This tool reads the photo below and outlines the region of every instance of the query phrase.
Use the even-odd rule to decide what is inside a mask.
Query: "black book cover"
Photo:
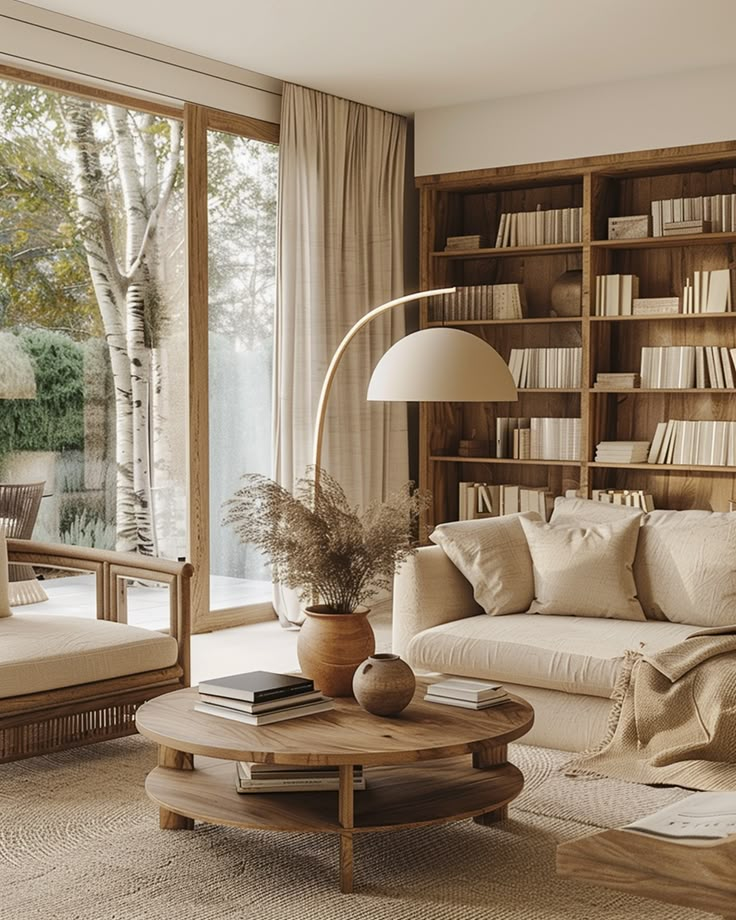
[[[303,693],[314,689],[313,680],[302,677],[263,671],[255,671],[204,681],[199,684],[199,692],[227,698],[236,699],[252,702],[260,702]]]

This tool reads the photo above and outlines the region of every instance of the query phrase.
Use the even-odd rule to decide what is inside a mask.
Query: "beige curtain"
[[[316,403],[330,358],[347,330],[368,310],[403,293],[403,226],[406,124],[403,117],[287,83],[283,90],[280,143],[278,270],[274,370],[274,478],[290,489],[311,461]],[[353,341],[338,372],[328,407],[323,466],[341,482],[352,502],[362,505],[385,495],[408,478],[406,406],[399,403],[368,403],[365,397],[370,374],[384,351],[405,332],[400,309],[373,322]],[[289,592],[276,592],[275,604],[283,623],[300,622],[299,606]]]

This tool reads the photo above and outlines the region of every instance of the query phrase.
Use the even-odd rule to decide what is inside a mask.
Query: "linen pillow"
[[[453,563],[472,585],[475,600],[487,614],[494,616],[527,611],[534,596],[532,562],[526,538],[520,520],[541,521],[541,517],[534,511],[498,517],[442,524],[437,526],[430,535],[430,540],[442,548]]]
[[[637,599],[633,568],[639,530],[639,516],[623,516],[620,520],[597,524],[543,523],[521,519],[520,523],[527,539],[532,559],[535,597],[529,612],[543,614],[639,620],[646,619]]]
[[[643,517],[644,512],[639,508],[580,498],[568,498],[559,496],[555,500],[553,511],[550,517],[550,524],[556,524],[564,522],[575,523],[602,523],[621,520],[625,517]]]
[[[4,527],[0,524],[0,618],[12,616],[12,612],[9,605],[8,556],[7,558],[6,532]]]
[[[651,512],[645,516],[641,530],[634,566],[634,574],[641,603],[647,617],[697,626],[708,627],[736,624],[736,512],[721,513],[697,510],[681,511],[660,510]]]

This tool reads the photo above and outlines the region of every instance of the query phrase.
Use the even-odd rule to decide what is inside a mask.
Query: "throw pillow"
[[[706,627],[736,624],[736,512],[720,513],[696,510],[682,511],[660,510],[647,514],[642,525],[634,567],[634,573],[641,603],[648,618]]]
[[[520,522],[524,519],[531,521],[542,521],[536,511],[504,516],[442,524],[437,526],[430,535],[430,540],[442,548],[453,563],[472,585],[475,599],[488,615],[495,616],[527,611],[534,596],[534,587],[531,558],[526,538]]]
[[[573,523],[602,523],[621,520],[625,517],[643,517],[643,511],[638,508],[579,498],[556,497],[553,512],[550,518],[550,523],[555,524],[564,522]]]
[[[12,612],[9,605],[8,559],[7,555],[6,536],[5,528],[0,525],[0,618],[11,616]]]
[[[530,612],[543,614],[639,620],[644,620],[645,616],[637,599],[633,568],[639,530],[639,517],[624,516],[619,521],[595,524],[546,524],[522,519],[520,523],[526,536],[532,558],[535,596]]]

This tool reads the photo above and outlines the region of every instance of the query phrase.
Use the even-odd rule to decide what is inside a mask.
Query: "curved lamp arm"
[[[315,489],[318,485],[320,473],[326,411],[327,403],[339,364],[349,344],[358,332],[378,316],[402,304],[429,297],[456,292],[456,287],[445,288],[419,292],[394,299],[379,306],[370,311],[360,318],[344,337],[334,354],[328,367],[319,399],[314,431],[313,450],[313,460],[315,483]]]

